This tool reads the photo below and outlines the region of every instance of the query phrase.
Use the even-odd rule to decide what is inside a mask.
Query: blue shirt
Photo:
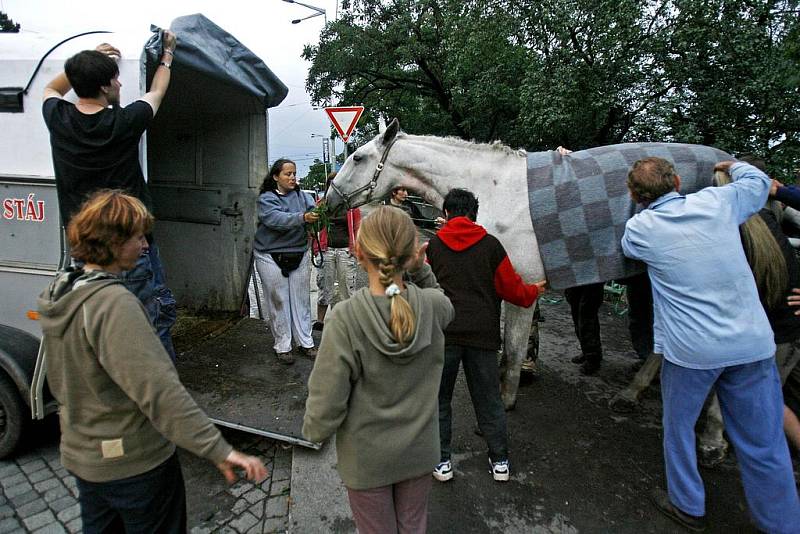
[[[293,191],[285,195],[272,191],[267,191],[259,196],[257,208],[258,224],[254,241],[254,247],[256,251],[263,253],[294,252],[304,252],[308,247],[308,237],[305,226],[304,215],[306,211],[314,207],[314,201],[310,195],[302,191]]]
[[[655,352],[661,352],[668,361],[680,366],[695,369],[711,369],[750,363],[772,357],[775,352],[773,333],[759,299],[755,282],[743,250],[738,227],[766,203],[771,181],[764,173],[746,163],[735,163],[730,170],[733,183],[720,187],[710,187],[686,196],[673,191],[659,198],[627,222],[621,245],[625,255],[646,262],[653,289]]]

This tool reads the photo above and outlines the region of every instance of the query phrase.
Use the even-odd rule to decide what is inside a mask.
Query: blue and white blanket
[[[645,266],[624,256],[620,244],[626,222],[640,208],[630,199],[626,183],[627,174],[634,161],[651,156],[661,157],[672,162],[681,178],[681,193],[688,194],[711,185],[714,164],[721,161],[734,159],[728,154],[715,148],[699,145],[660,143],[630,143],[588,149],[563,156],[553,151],[528,153],[527,176],[530,213],[549,284],[558,289],[623,278],[644,272]]]

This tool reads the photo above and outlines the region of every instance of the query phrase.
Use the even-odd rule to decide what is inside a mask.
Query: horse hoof
[[[629,413],[634,411],[639,405],[638,400],[634,397],[629,396],[622,393],[617,393],[609,402],[609,408],[616,413]]]
[[[701,447],[698,448],[698,461],[699,465],[705,468],[711,469],[715,468],[725,460],[727,453],[727,446],[709,447]]]

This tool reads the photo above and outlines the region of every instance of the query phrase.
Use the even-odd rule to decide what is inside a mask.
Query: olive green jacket
[[[384,296],[373,296],[366,287],[332,309],[326,320],[319,352],[309,380],[309,391],[303,428],[303,437],[318,443],[335,433],[340,477],[348,488],[365,489],[383,486],[429,473],[440,460],[438,417],[438,391],[444,359],[444,329],[454,317],[453,307],[436,282],[429,266],[425,265],[415,277],[421,285],[432,286],[424,289],[409,282],[402,293],[415,313],[415,332],[409,344],[403,346],[394,340],[389,328],[391,300]]]

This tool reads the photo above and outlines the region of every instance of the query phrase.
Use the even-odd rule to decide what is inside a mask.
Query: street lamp
[[[312,133],[310,138],[321,138],[323,147],[323,165],[324,165],[326,180],[329,173],[329,168],[332,169],[332,165],[331,167],[328,166],[330,162],[330,156],[329,139],[327,136],[320,134]]]
[[[318,7],[307,4],[294,0],[282,0],[288,3],[297,4],[312,10],[316,12],[315,13],[306,17],[298,19],[295,19],[290,22],[293,24],[297,24],[305,20],[319,16],[323,16],[325,24],[327,25],[327,21],[326,10]]]

